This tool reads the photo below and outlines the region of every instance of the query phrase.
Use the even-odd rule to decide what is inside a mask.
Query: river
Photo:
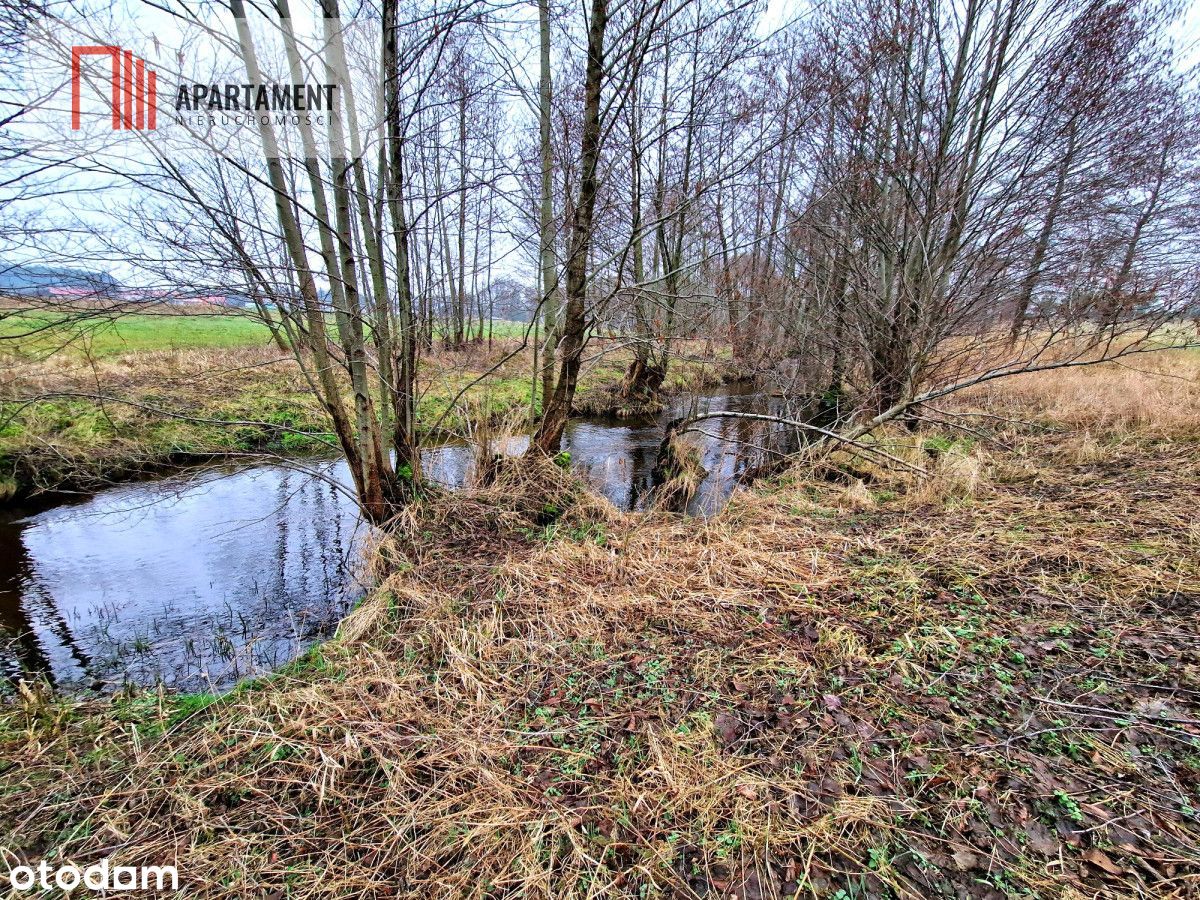
[[[108,690],[130,683],[196,691],[221,690],[241,678],[278,668],[331,631],[366,589],[361,572],[362,541],[367,531],[348,498],[326,479],[349,483],[344,461],[307,460],[302,471],[270,461],[213,467],[113,487],[41,508],[0,511],[0,673],[11,679],[38,672],[60,688]],[[770,402],[760,394],[726,388],[711,395],[678,399],[663,415],[643,419],[581,418],[570,421],[563,443],[577,472],[620,509],[640,509],[651,495],[653,466],[667,420],[686,411],[764,411]],[[708,474],[687,512],[706,516],[721,507],[747,467],[763,462],[762,444],[779,446],[783,436],[749,420],[713,419],[696,438]],[[423,451],[425,477],[458,488],[470,477],[471,450],[464,445],[448,444]]]

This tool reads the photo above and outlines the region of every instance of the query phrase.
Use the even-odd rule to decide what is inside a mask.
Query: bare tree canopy
[[[594,0],[581,9],[463,0],[251,5],[230,0],[227,7],[153,6],[179,46],[153,36],[139,65],[158,76],[156,129],[118,128],[86,155],[87,129],[58,144],[48,139],[58,112],[6,84],[9,119],[39,122],[5,132],[4,237],[17,289],[6,316],[52,311],[32,329],[84,325],[128,312],[128,297],[110,283],[114,259],[145,308],[186,297],[230,297],[268,326],[278,347],[294,356],[321,404],[369,518],[386,522],[420,490],[420,436],[441,427],[445,412],[422,411],[421,362],[439,346],[458,352],[493,337],[498,313],[521,325],[516,355],[531,352],[529,418],[535,452],[556,453],[586,360],[621,347],[633,353],[612,403],[621,408],[655,409],[673,363],[700,348],[732,377],[756,380],[787,401],[783,422],[812,415],[849,440],[946,392],[1019,372],[1085,364],[1192,341],[1197,308],[1197,87],[1171,35],[1181,10],[1165,3],[1079,1],[1064,7],[1014,0],[896,4],[851,0],[819,6],[790,22],[773,22],[761,4],[716,0]],[[104,45],[114,12],[68,3],[43,9],[6,5],[6,53],[39,50],[43,63],[75,42]],[[36,260],[89,281],[86,304],[30,289],[28,266]],[[47,227],[40,199],[59,193],[88,199]],[[101,74],[85,104],[102,104],[107,83]],[[61,96],[64,77],[37,96]]]

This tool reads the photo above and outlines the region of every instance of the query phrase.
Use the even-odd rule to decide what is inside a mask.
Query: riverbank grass
[[[0,717],[2,841],[21,858],[90,862],[104,855],[131,866],[177,861],[188,896],[371,897],[973,897],[1186,896],[1200,879],[1200,542],[1192,500],[1200,490],[1199,418],[1175,410],[1136,424],[1091,418],[1083,429],[1014,421],[1016,405],[1053,403],[1052,379],[973,401],[1004,421],[883,436],[893,452],[909,444],[929,475],[833,460],[787,471],[708,520],[617,513],[552,464],[503,466],[487,490],[427,500],[375,548],[379,587],[331,640],[283,671],[203,704],[159,694],[76,702],[28,689]]]

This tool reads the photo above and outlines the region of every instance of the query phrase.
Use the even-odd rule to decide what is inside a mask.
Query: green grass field
[[[183,349],[223,349],[246,346],[263,345],[270,341],[270,333],[266,326],[247,315],[234,312],[222,314],[174,313],[145,314],[131,313],[115,318],[80,319],[49,312],[0,312],[0,352],[16,352],[28,354],[45,354],[63,350],[100,356],[109,356],[132,352]],[[528,327],[525,323],[496,320],[490,326],[494,339],[520,339]]]
[[[0,351],[40,354],[63,350],[102,356],[117,355],[130,352],[181,349],[222,349],[266,344],[270,339],[270,331],[262,323],[238,313],[219,315],[184,314],[126,314],[116,318],[70,319],[54,313],[20,313],[0,315]]]

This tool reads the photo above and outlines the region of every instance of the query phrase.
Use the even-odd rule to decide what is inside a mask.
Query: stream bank
[[[349,474],[340,460],[314,458],[219,464],[0,513],[0,670],[11,679],[38,672],[62,688],[110,690],[125,683],[145,686],[161,683],[177,690],[222,690],[242,678],[276,669],[328,634],[368,588],[361,557],[368,530],[359,520],[348,492]],[[675,397],[659,415],[644,418],[586,417],[571,419],[563,442],[573,473],[619,510],[643,510],[654,496],[657,455],[667,423],[693,410],[767,410],[773,402],[745,385],[728,387],[709,395]],[[761,423],[715,420],[692,439],[703,474],[686,504],[687,513],[705,517],[720,508],[746,472],[786,448],[786,434]],[[474,451],[461,442],[429,447],[422,453],[425,478],[454,491],[471,482]],[[523,439],[509,441],[508,453],[524,451]]]
[[[411,530],[380,547],[381,582],[335,637],[285,669],[217,698],[143,692],[84,702],[32,691],[0,711],[0,839],[18,855],[125,864],[176,862],[188,896],[342,898],[349,887],[365,896],[477,896],[481,888],[526,896],[691,897],[1174,896],[1200,876],[1200,762],[1186,752],[1200,737],[1195,670],[1198,566],[1191,499],[1200,489],[1200,463],[1191,441],[1122,439],[1102,446],[1010,427],[979,480],[917,491],[903,473],[854,489],[792,475],[733,497],[727,510],[707,520],[623,515],[553,474],[500,479],[484,492],[448,495],[416,511]],[[562,511],[552,524],[541,516],[548,504]]]

